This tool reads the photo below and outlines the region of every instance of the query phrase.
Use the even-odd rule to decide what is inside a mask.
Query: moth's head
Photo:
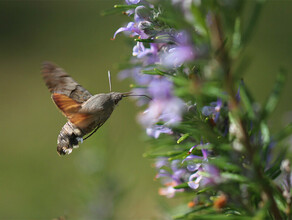
[[[124,97],[125,97],[123,93],[116,92],[112,92],[111,94],[110,92],[111,98],[114,102],[115,104],[116,106],[120,100]]]

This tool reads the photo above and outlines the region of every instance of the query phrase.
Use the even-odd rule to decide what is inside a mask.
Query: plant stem
[[[210,35],[211,33],[211,43],[216,55],[215,59],[219,62],[225,75],[225,87],[230,97],[229,104],[230,111],[236,116],[237,123],[241,134],[241,143],[245,146],[248,157],[252,164],[255,173],[255,177],[257,182],[261,187],[264,193],[267,195],[268,199],[271,203],[271,213],[275,219],[282,219],[281,215],[275,200],[273,196],[273,188],[268,180],[265,176],[263,170],[264,170],[259,160],[255,157],[257,152],[250,142],[249,136],[244,121],[240,118],[238,113],[239,109],[239,104],[236,98],[236,93],[234,87],[234,82],[231,70],[232,65],[229,54],[225,46],[225,38],[222,27],[220,19],[218,14],[212,13],[211,16]]]

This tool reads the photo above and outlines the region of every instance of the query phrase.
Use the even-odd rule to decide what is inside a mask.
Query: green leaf
[[[261,120],[267,119],[269,115],[273,112],[277,105],[280,97],[280,94],[283,88],[284,82],[285,84],[286,75],[286,71],[285,71],[282,69],[281,69],[279,74],[278,75],[273,89],[271,93],[264,106],[264,108],[261,116]]]
[[[181,184],[180,184],[174,187],[174,189],[178,189],[189,188],[188,183],[183,183]]]
[[[199,150],[206,150],[204,149],[208,150],[211,150],[215,147],[211,144],[205,144],[201,145],[201,144],[197,146],[196,149]]]
[[[231,215],[228,216],[224,214],[219,214],[216,212],[213,213],[215,214],[200,214],[202,213],[195,214],[191,214],[191,215],[189,219],[202,220],[233,220],[251,220],[251,218],[247,216],[243,216]],[[257,220],[259,220],[258,218]]]
[[[207,26],[206,25],[205,18],[202,14],[201,11],[196,5],[192,4],[191,7],[191,11],[195,19],[196,26],[195,24],[195,26],[199,33],[205,37],[207,36],[208,32]]]
[[[203,206],[200,206],[196,207],[190,211],[186,213],[177,215],[172,217],[174,218],[173,219],[179,220],[180,219],[186,219],[188,215],[195,212],[199,212],[199,211],[212,209],[211,205],[207,205]]]
[[[263,3],[266,2],[262,0],[258,0],[256,1],[251,1],[253,5],[253,7],[249,14],[251,15],[247,23],[248,24],[245,28],[242,35],[242,41],[245,45],[250,39],[250,37],[251,37],[256,25],[260,14],[263,6]]]
[[[268,126],[266,123],[267,122],[261,121],[260,126],[261,133],[263,145],[263,154],[265,159],[267,159],[269,151],[270,139],[270,134]]]
[[[265,173],[269,178],[274,179],[278,177],[281,173],[282,172],[280,168],[281,168],[281,164],[283,159],[284,158],[286,153],[286,149],[282,150],[277,157],[269,169],[266,170]]]
[[[211,159],[210,158],[209,163],[214,165],[220,169],[222,170],[226,170],[232,172],[237,172],[241,170],[241,168],[235,164],[228,161],[230,159],[225,157],[220,156],[222,157],[217,157],[213,159]]]
[[[250,93],[246,87],[243,82],[242,82],[239,87],[240,91],[240,98],[244,106],[249,118],[252,120],[255,120],[256,117],[253,109],[253,105],[254,101]]]
[[[290,136],[291,134],[292,136],[292,123],[288,124],[285,128],[281,130],[276,134],[274,136],[273,140],[277,142],[281,141],[286,138]]]
[[[162,34],[160,35],[155,37],[155,42],[159,42],[164,43],[174,44],[175,43],[173,39],[168,35],[164,34]]]
[[[169,73],[162,71],[157,68],[152,68],[154,69],[146,70],[142,70],[143,75],[144,74],[153,75],[162,75],[160,76],[170,75]]]
[[[238,17],[235,22],[234,33],[233,32],[232,43],[231,54],[234,58],[237,55],[239,50],[240,50],[241,42],[241,35],[240,26],[241,28],[240,18]]]
[[[156,42],[152,39],[140,39],[138,38],[134,40],[137,42],[141,42],[148,43],[152,43]]]
[[[233,180],[233,181],[245,183],[248,182],[248,179],[245,177],[237,174],[225,172],[221,173],[221,175],[222,177],[227,179],[229,180]]]
[[[159,75],[163,76],[163,74],[157,71],[155,70],[157,69],[152,69],[150,70],[142,70],[143,75],[144,74],[151,75]]]
[[[132,4],[134,5],[114,5],[114,8],[119,9],[127,10],[132,9],[134,9],[138,6],[136,5]]]
[[[160,157],[173,157],[181,154],[181,151],[166,151],[164,152],[147,152],[143,154],[143,157],[155,158]]]
[[[147,88],[147,86],[138,85],[132,84],[130,84],[129,87],[132,88]]]
[[[261,129],[261,132],[263,144],[269,144],[270,140],[270,135],[268,125],[264,122],[262,121],[260,125]]]
[[[179,144],[190,136],[190,135],[191,134],[187,133],[185,134],[177,140],[177,144]]]
[[[172,157],[170,157],[167,159],[171,161],[174,160],[178,160],[176,159],[182,160],[186,158],[186,153],[184,152],[181,153],[176,155]]]
[[[270,207],[268,206],[270,206],[270,202],[265,202],[263,207],[258,210],[255,215],[252,219],[255,220],[259,220],[270,219],[268,215]]]
[[[269,178],[274,179],[278,177],[281,173],[280,166],[281,165],[278,164],[274,165],[274,166],[270,168],[265,172]]]
[[[212,97],[220,98],[224,100],[228,99],[227,98],[227,97],[226,93],[223,92],[221,87],[218,85],[213,84],[215,83],[205,83],[204,86],[201,91],[202,93],[203,94],[207,96]]]
[[[102,11],[101,15],[104,16],[115,14],[121,13],[126,11],[130,9],[134,9],[138,6],[136,5],[114,5],[114,8],[109,9]]]

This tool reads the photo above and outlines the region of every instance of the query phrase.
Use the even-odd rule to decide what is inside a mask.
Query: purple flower
[[[206,149],[202,149],[202,156],[198,156],[192,154],[186,157],[182,162],[183,163],[188,160],[187,170],[191,172],[193,172],[193,174],[189,176],[188,184],[190,188],[195,189],[197,189],[200,185],[214,184],[220,181],[220,175],[219,171],[215,166],[207,164],[208,158],[208,152]],[[189,150],[189,154],[192,153],[193,149],[199,145],[195,145]],[[193,160],[202,160],[202,162],[196,163],[193,162]],[[208,176],[202,174],[206,172]],[[203,143],[201,140],[201,145],[203,145]],[[207,142],[206,145],[208,144]]]
[[[122,80],[126,78],[133,78],[136,84],[141,85],[149,85],[153,79],[153,76],[141,73],[142,68],[140,67],[135,67],[131,69],[126,69],[120,72],[119,72],[118,76],[120,80]],[[148,94],[148,91],[147,91],[142,94]]]
[[[203,177],[202,184],[203,186],[208,185],[214,185],[220,183],[222,180],[219,169],[216,166],[208,164],[205,164],[203,167],[204,173],[205,171],[208,175]]]
[[[133,49],[133,53],[132,55],[137,57],[139,59],[143,59],[144,65],[148,65],[153,64],[157,62],[159,62],[160,59],[158,55],[158,48],[157,44],[153,43],[150,44],[150,48],[145,48],[143,43],[141,42],[137,42]]]
[[[193,60],[194,56],[194,53],[192,48],[187,46],[178,46],[170,49],[168,51],[162,58],[162,64],[168,67],[177,67],[181,66],[185,62]]]
[[[183,189],[177,189],[173,188],[178,184],[176,184],[173,182],[170,183],[165,186],[167,187],[161,188],[160,187],[158,192],[160,196],[161,195],[168,197],[166,198],[170,198],[174,197],[175,193],[178,192],[182,192],[185,190]]]
[[[168,100],[152,100],[149,105],[149,107],[139,118],[142,125],[146,126],[144,127],[149,127],[159,122],[164,122],[164,126],[174,125],[180,122],[182,118],[182,114],[184,105],[184,103],[178,98],[175,97]]]
[[[193,172],[197,171],[201,166],[201,164],[199,163],[196,164],[192,163],[190,164],[188,164],[187,167],[188,171]],[[200,158],[195,158],[198,159]]]
[[[168,158],[164,157],[158,157],[160,158],[156,158],[156,160],[155,165],[156,169],[160,169],[161,167],[169,165],[169,163]]]
[[[202,153],[203,157],[199,156],[193,155],[191,154],[193,150],[195,148],[198,146],[199,146],[199,144],[195,145],[189,149],[191,150],[187,151],[189,152],[187,153],[192,155],[187,156],[182,162],[182,163],[186,160],[199,159],[206,160],[207,162],[208,158],[208,151],[205,149],[200,150],[202,151]],[[203,145],[205,144],[203,142],[202,139],[200,145]],[[207,146],[210,143],[206,143]]]
[[[139,119],[142,125],[146,127],[151,127],[159,122],[164,122],[166,127],[167,126],[176,124],[180,122],[182,118],[182,116],[185,106],[184,102],[180,99],[174,96],[173,95],[173,86],[171,81],[164,77],[163,78],[154,78],[149,85],[148,89],[150,94],[153,98],[149,105],[149,108],[141,115],[140,115]]]
[[[187,172],[188,171],[184,168],[181,168],[180,165],[181,164],[180,160],[175,160],[170,163],[166,158],[162,157],[156,161],[155,165],[158,170],[158,175],[157,173],[156,178],[163,178],[164,185],[165,184],[169,184],[167,183],[173,182],[177,185],[182,183],[185,179],[185,175]],[[163,168],[164,166],[170,168],[170,171],[169,169],[167,170]]]
[[[205,159],[201,156],[199,156],[191,154],[192,155],[187,156],[182,162],[183,163],[186,161],[198,160],[202,160]]]
[[[119,28],[114,34],[113,39],[115,39],[117,34],[121,33],[122,32],[129,32],[132,34],[130,35],[136,36],[134,35],[139,35],[140,31],[137,27],[135,23],[133,22],[129,22],[127,25],[127,26]]]
[[[140,0],[125,0],[126,4],[130,5],[134,5],[140,3]],[[129,15],[132,15],[135,11],[135,9],[130,9],[125,12]]]
[[[173,160],[170,165],[171,168],[173,172],[172,178],[178,183],[182,183],[182,179],[184,178],[184,174],[186,173],[186,169],[181,167],[181,161],[179,160]]]
[[[180,66],[186,62],[193,60],[195,57],[195,51],[193,47],[188,38],[187,34],[184,32],[179,32],[174,38],[176,45],[169,48],[162,56],[161,61],[162,65],[166,66],[171,68]]]
[[[162,78],[157,78],[152,80],[148,87],[150,95],[154,98],[152,99],[161,100],[165,100],[169,99],[173,97],[173,84],[171,81],[164,77],[165,78],[160,77]]]
[[[206,116],[208,116],[212,115],[214,117],[214,121],[217,122],[219,118],[220,114],[220,110],[221,110],[223,103],[222,105],[222,100],[220,99],[218,99],[217,102],[213,102],[209,105],[211,106],[204,106],[202,109],[202,114]]]
[[[202,169],[200,166],[196,173],[193,174],[189,177],[188,186],[193,189],[197,189],[199,187],[200,181],[201,181],[203,177],[200,173],[199,170],[203,170]]]
[[[141,1],[139,0],[125,0],[125,1],[128,5],[137,4]]]
[[[134,46],[133,51],[133,56],[137,56],[138,59],[142,59],[144,65],[150,65],[160,61],[160,57],[158,55],[158,45],[154,43],[152,43],[150,44],[150,48],[145,48],[143,44],[144,43],[138,42],[136,46]]]
[[[143,28],[145,27],[143,25],[139,25],[141,21],[142,22],[143,22],[150,17],[150,11],[146,8],[143,6],[138,6],[135,10],[135,16],[134,14],[135,22],[129,22],[127,25],[127,26],[119,28],[114,34],[113,39],[115,39],[116,35],[122,32],[128,32],[133,36],[138,36],[142,39],[147,39],[148,37],[148,35],[144,32]],[[133,13],[133,9],[127,11],[128,14],[132,14]]]
[[[175,160],[170,163],[167,159],[168,158],[160,157],[162,158],[158,158],[155,164],[155,166],[158,170],[158,175],[157,173],[156,178],[160,178],[165,187],[159,189],[159,194],[167,197],[170,198],[174,196],[176,192],[181,192],[185,190],[183,189],[174,189],[174,187],[184,182],[185,182],[186,178],[185,175],[187,174],[187,170],[183,168],[180,168],[180,162],[179,160]],[[165,169],[162,167],[167,167],[171,169]]]
[[[136,57],[141,58],[141,54],[145,51],[145,48],[142,42],[137,42],[137,44],[133,47],[133,51],[132,55],[134,56],[138,56]]]
[[[170,134],[172,134],[173,133],[171,129],[167,127],[160,125],[155,125],[146,129],[146,132],[148,136],[153,137],[156,139],[160,136],[161,133]]]
[[[221,179],[220,172],[218,168],[212,165],[208,164],[200,164],[202,165],[198,167],[195,173],[190,176],[189,179],[188,184],[190,188],[195,189],[199,188],[199,186],[213,185],[221,182]]]

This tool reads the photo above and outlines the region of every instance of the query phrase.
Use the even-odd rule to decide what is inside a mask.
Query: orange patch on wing
[[[81,108],[81,104],[77,102],[69,97],[63,94],[53,93],[52,95],[52,99],[53,99],[55,103],[58,107],[66,116],[71,114],[74,113],[79,112],[77,111]]]
[[[90,125],[93,120],[93,116],[92,114],[76,113],[78,114],[74,114],[70,117],[67,118],[76,126],[80,128],[85,128]]]
[[[69,97],[63,94],[54,93],[53,95],[52,93],[52,98],[58,107],[68,119],[68,120],[76,126],[80,128],[85,128],[89,124],[91,123],[93,119],[93,114],[79,113],[79,111],[81,108],[81,104],[77,102]]]

